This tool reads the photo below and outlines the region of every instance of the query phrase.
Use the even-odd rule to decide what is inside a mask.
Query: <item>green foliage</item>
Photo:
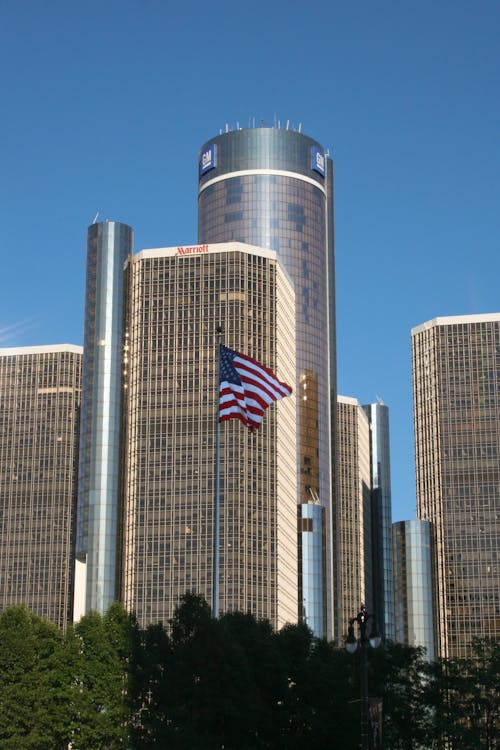
[[[252,734],[253,726],[255,688],[247,655],[236,638],[230,637],[230,629],[226,621],[212,619],[207,606],[196,597],[188,595],[184,599],[172,622],[172,646],[167,663],[164,691],[167,711],[166,745],[170,748],[220,748],[222,743],[227,750],[244,750],[255,746]]]
[[[69,741],[74,750],[151,750],[164,747],[173,750],[322,750],[327,747],[355,750],[359,745],[360,717],[359,653],[353,656],[323,640],[316,639],[305,625],[288,625],[276,634],[269,623],[239,612],[227,613],[215,621],[205,600],[193,594],[185,594],[167,630],[160,624],[141,631],[132,617],[114,603],[104,617],[92,612],[65,633],[21,607],[10,607],[0,617],[0,749],[5,750],[67,750]],[[369,692],[383,701],[385,750],[420,750],[427,749],[492,750],[498,746],[500,646],[494,641],[475,641],[473,658],[428,664],[419,649],[390,643],[368,652]]]
[[[142,666],[143,684],[140,721],[134,731],[134,747],[144,749],[161,746],[174,750],[187,748],[209,750],[223,747],[227,750],[257,750],[261,748],[291,750],[305,747],[321,750],[336,736],[341,747],[356,747],[358,735],[358,715],[350,704],[345,682],[350,674],[350,665],[345,654],[324,641],[317,641],[305,625],[288,626],[279,633],[274,633],[269,623],[239,612],[225,614],[218,620],[212,619],[206,603],[190,593],[184,597],[172,621],[170,638],[157,629],[148,628],[144,645],[160,659],[146,660]],[[149,677],[149,691],[143,691]]]
[[[372,693],[382,699],[383,711],[383,727],[384,747],[393,750],[414,750],[429,747],[429,737],[432,735],[434,716],[425,696],[429,686],[429,669],[422,649],[396,643],[386,642],[381,649],[370,650],[369,657],[371,676]]]
[[[279,740],[272,747],[293,750],[306,747],[312,750],[320,750],[331,745],[343,748],[356,748],[359,737],[359,708],[354,707],[351,701],[351,665],[346,653],[323,640],[314,638],[310,630],[305,625],[288,625],[277,634],[278,647],[285,664],[287,688],[282,710],[284,730]]]
[[[284,725],[283,707],[287,689],[286,666],[277,646],[276,637],[268,621],[255,619],[252,615],[238,612],[224,614],[221,620],[225,641],[233,643],[237,651],[240,667],[241,680],[246,688],[246,695],[240,697],[248,706],[248,713],[238,721],[241,730],[243,746],[251,748],[273,747],[276,738],[281,736]],[[233,711],[235,716],[242,712],[238,706]],[[233,696],[233,702],[238,697],[236,692]]]
[[[132,747],[146,750],[151,747],[166,747],[163,740],[167,725],[165,691],[166,670],[170,652],[170,642],[166,631],[161,624],[149,626],[146,630],[139,633],[139,639],[133,659],[131,674],[131,706],[132,710],[131,733]]]
[[[434,707],[435,717],[435,733],[441,747],[449,746],[463,750],[494,750],[500,746],[500,644],[496,641],[485,639],[477,639],[473,641],[472,656],[468,659],[452,659],[444,660],[432,666],[433,681],[432,685],[433,689],[429,690],[428,702]]]
[[[0,746],[4,750],[56,750],[61,747],[68,747],[69,729],[65,714],[73,670],[70,659],[64,660],[63,636],[55,626],[32,614],[25,607],[15,606],[6,609],[0,616]]]
[[[92,612],[83,617],[75,627],[75,633],[80,642],[80,657],[76,674],[74,696],[77,717],[72,740],[75,750],[113,750],[127,746],[128,740],[131,703],[130,690],[130,668],[137,629],[133,621],[119,604],[113,604],[104,617]]]

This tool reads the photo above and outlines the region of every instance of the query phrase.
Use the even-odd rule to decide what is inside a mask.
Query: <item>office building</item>
[[[431,527],[430,521],[416,520],[398,522],[393,524],[394,592],[395,614],[395,640],[406,645],[424,647],[428,661],[435,661],[434,626],[434,609],[432,583]]]
[[[392,516],[390,462],[389,418],[389,408],[380,402],[362,406],[370,422],[371,454],[372,515],[373,589],[374,612],[380,635],[388,640],[394,640],[394,600],[392,550]]]
[[[370,425],[366,414],[357,399],[338,395],[337,399],[338,449],[338,461],[337,554],[336,562],[338,573],[336,579],[338,583],[335,593],[337,598],[337,615],[336,630],[339,644],[347,634],[349,619],[357,614],[361,604],[365,604],[369,612],[373,614],[372,547],[371,470],[370,459]]]
[[[121,380],[126,358],[122,336],[124,279],[124,264],[132,249],[133,236],[131,228],[118,222],[106,221],[90,225],[88,230],[85,304],[83,381],[78,491],[77,572],[78,582],[75,603],[75,616],[91,610],[103,613],[118,596],[120,583],[120,567],[118,554],[120,549],[120,472]]]
[[[206,142],[199,152],[199,243],[211,243],[236,241],[273,249],[295,287],[297,346],[295,384],[298,396],[297,421],[298,448],[297,455],[297,505],[320,502],[325,511],[325,580],[317,584],[324,589],[322,596],[326,604],[324,634],[333,637],[333,545],[335,465],[336,407],[335,299],[333,220],[333,164],[320,144],[299,132],[279,127],[260,127],[228,131]]]
[[[283,382],[294,383],[295,343],[295,304],[293,288],[273,251],[236,243],[142,250],[127,263],[124,329],[128,363],[124,366],[123,439],[124,509],[123,521],[123,600],[127,608],[135,612],[141,625],[170,619],[183,593],[193,590],[212,602],[213,520],[215,485],[215,444],[218,396],[217,375],[217,325],[223,326],[223,342],[232,349],[251,355],[272,369]],[[252,434],[237,419],[221,424],[221,488],[219,612],[239,610],[269,619],[275,628],[298,619],[297,583],[296,436],[296,393],[267,409],[260,429]]]
[[[25,604],[33,613],[50,620],[63,628],[72,620],[73,574],[76,510],[76,485],[78,454],[79,415],[81,390],[82,347],[66,344],[54,346],[38,346],[0,349],[0,611],[13,604]]]
[[[437,318],[412,329],[413,384],[417,494],[417,508],[419,519],[431,521],[437,638],[436,655],[442,657],[468,657],[473,636],[500,638],[500,571],[498,562],[500,545],[500,313]]]

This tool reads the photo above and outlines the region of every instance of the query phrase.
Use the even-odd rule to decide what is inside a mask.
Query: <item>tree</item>
[[[68,710],[74,666],[72,656],[65,647],[63,636],[56,626],[29,612],[24,606],[14,606],[6,609],[0,617],[0,746],[5,750],[56,750],[67,747],[71,732],[71,720]]]
[[[359,740],[359,661],[327,641],[315,638],[306,625],[288,625],[276,633],[268,622],[240,612],[230,612],[215,620],[205,600],[194,594],[185,594],[166,630],[160,623],[142,631],[120,604],[113,604],[104,617],[92,612],[65,633],[22,607],[9,607],[0,617],[0,747],[4,750],[67,750],[69,741],[73,750],[154,750],[158,748],[201,750],[321,750],[326,747],[357,748]],[[391,643],[368,653],[370,694],[383,701],[385,750],[419,750],[430,748],[469,750],[493,750],[498,746],[500,647],[496,641],[475,640],[471,659],[451,659],[428,665],[420,649]]]
[[[34,677],[37,710],[36,720],[40,736],[47,736],[47,747],[53,749],[60,748],[66,750],[69,741],[73,734],[76,718],[74,707],[74,680],[79,658],[79,648],[71,628],[64,636],[56,626],[46,621],[35,618],[34,623],[40,653],[46,668],[38,670],[38,675]],[[38,738],[34,743],[33,747],[41,750],[43,746]]]
[[[240,689],[234,696],[240,703],[233,709],[233,715],[245,737],[239,741],[245,742],[244,747],[255,748],[273,748],[277,745],[288,725],[286,713],[284,708],[288,685],[286,663],[279,649],[277,640],[269,621],[263,619],[259,620],[249,613],[231,612],[225,614],[221,619],[225,642],[230,642],[238,655],[240,669],[239,680],[243,682],[245,692]]]
[[[373,695],[382,699],[383,713],[383,746],[389,750],[414,750],[431,747],[434,716],[426,698],[430,684],[429,666],[424,657],[423,649],[388,641],[383,644],[382,648],[370,650],[369,657],[370,679]]]
[[[166,672],[170,654],[170,641],[167,633],[162,624],[158,623],[139,632],[139,639],[133,657],[130,686],[132,702],[132,712],[131,733],[132,747],[142,750],[166,746],[165,734],[167,733]]]
[[[469,677],[470,703],[470,710],[468,714],[471,728],[478,743],[477,747],[493,750],[500,746],[500,643],[492,639],[483,639],[475,638],[472,643],[473,656],[465,666],[466,673]]]
[[[225,613],[219,620],[212,619],[209,607],[201,597],[188,593],[183,598],[170,623],[170,637],[160,626],[150,627],[142,635],[142,649],[135,678],[142,686],[137,695],[138,718],[133,730],[134,746],[143,750],[156,747],[167,747],[171,750],[216,750],[292,750],[307,747],[311,750],[320,750],[332,743],[345,748],[356,747],[359,731],[358,712],[351,702],[350,685],[351,665],[346,654],[324,641],[316,639],[305,625],[289,625],[276,634],[268,622],[240,612]]]
[[[286,727],[276,747],[293,750],[305,747],[311,750],[320,750],[331,745],[346,748],[357,747],[359,735],[359,708],[352,703],[352,665],[347,654],[325,640],[314,638],[311,631],[304,625],[286,625],[276,636],[280,652],[285,662],[287,688],[284,708]]]
[[[500,744],[500,728],[499,724],[500,646],[498,642],[487,639],[475,639],[472,644],[472,656],[468,659],[444,659],[431,666],[434,678],[433,689],[429,691],[428,702],[434,709],[436,733],[440,746],[458,748],[462,750],[495,750]]]
[[[232,635],[226,621],[213,619],[207,604],[202,598],[188,593],[183,599],[171,622],[171,649],[166,666],[163,697],[165,701],[166,721],[165,745],[172,749],[189,747],[193,750],[206,750],[223,747],[227,750],[250,750],[255,747],[254,728],[252,722],[255,693],[251,673],[244,649]]]
[[[137,637],[137,630],[133,621],[120,604],[114,603],[104,617],[94,612],[85,615],[75,627],[75,633],[80,643],[80,656],[75,683],[75,701],[77,713],[77,724],[72,742],[75,750],[112,750],[127,746],[130,728],[131,700],[130,689],[133,654]]]

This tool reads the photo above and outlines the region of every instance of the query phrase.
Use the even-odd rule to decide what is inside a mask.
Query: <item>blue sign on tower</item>
[[[199,163],[199,172],[200,176],[212,169],[216,167],[217,162],[216,155],[217,157],[216,144],[213,143],[205,148],[201,155]]]
[[[313,145],[311,154],[312,158],[311,168],[316,171],[323,176],[325,175],[325,156],[324,152],[317,147]]]

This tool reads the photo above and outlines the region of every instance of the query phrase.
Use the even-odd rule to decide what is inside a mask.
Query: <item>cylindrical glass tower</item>
[[[94,610],[103,613],[117,597],[117,566],[119,483],[121,395],[124,263],[132,251],[133,233],[129,226],[116,222],[106,221],[91,225],[88,230],[85,305],[83,372],[79,473],[77,537],[76,557],[86,563],[86,586],[85,611]]]
[[[426,656],[429,661],[433,661],[435,657],[433,593],[432,582],[431,537],[431,523],[424,520],[397,521],[393,526],[395,623],[395,637],[397,642],[413,646],[423,646],[426,650]]]
[[[199,157],[199,243],[238,241],[275,250],[281,263],[291,278],[295,288],[297,349],[296,369],[298,450],[297,455],[298,503],[319,502],[326,509],[326,559],[327,621],[324,634],[333,637],[333,596],[332,491],[335,479],[332,475],[335,449],[335,409],[330,409],[331,399],[336,397],[335,303],[333,223],[333,165],[320,144],[301,133],[285,129],[261,127],[227,132],[209,141],[202,147]],[[231,328],[231,320],[222,321],[227,333]]]
[[[374,609],[380,634],[386,639],[394,641],[394,604],[392,546],[392,512],[390,466],[389,409],[384,403],[374,403],[362,406],[370,422],[371,440],[372,504],[373,583],[374,595]]]
[[[325,526],[325,509],[320,505],[313,503],[303,503],[298,506],[298,549],[299,579],[299,605],[301,609],[301,620],[311,629],[315,636],[322,637],[325,630],[325,615],[326,607],[324,582],[325,578],[325,542],[324,538]]]

